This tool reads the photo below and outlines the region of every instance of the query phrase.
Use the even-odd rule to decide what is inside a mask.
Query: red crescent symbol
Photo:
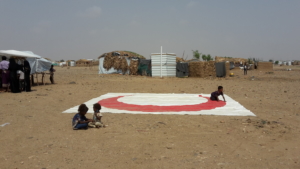
[[[205,97],[200,95],[199,96],[207,99],[208,101],[207,102],[193,105],[169,106],[165,106],[147,105],[139,105],[129,104],[121,102],[118,101],[119,98],[126,97],[124,96],[120,96],[109,98],[102,100],[98,102],[103,106],[107,108],[122,110],[133,111],[152,112],[172,112],[191,111],[211,110],[218,107],[222,107],[226,105],[226,102],[222,101],[216,102],[218,101],[211,101],[209,97]]]

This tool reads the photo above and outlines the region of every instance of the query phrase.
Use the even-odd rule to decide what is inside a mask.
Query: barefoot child
[[[93,122],[91,122],[89,123],[89,127],[93,127],[93,128],[97,127],[97,128],[101,127],[105,127],[105,125],[101,122],[102,114],[100,111],[101,109],[101,105],[99,103],[95,103],[93,106],[94,111],[93,118]]]
[[[212,93],[211,94],[211,95],[210,99],[214,101],[219,101],[218,95],[219,97],[221,94],[225,103],[226,101],[223,94],[223,87],[221,86],[219,86],[218,89],[219,90]]]
[[[72,122],[72,126],[74,130],[81,129],[86,129],[88,128],[88,124],[89,122],[93,122],[93,120],[89,119],[86,118],[85,114],[87,113],[88,109],[88,108],[85,104],[81,104],[78,109],[78,113],[74,115]]]

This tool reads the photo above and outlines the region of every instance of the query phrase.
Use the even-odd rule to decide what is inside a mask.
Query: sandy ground
[[[300,131],[299,127],[300,117],[299,106],[300,93],[299,95],[300,67],[292,71],[279,71],[284,68],[279,66],[273,75],[258,71],[249,71],[247,76],[242,75],[242,70],[233,70],[235,77],[231,78],[210,78],[206,79],[194,78],[166,78],[162,79],[137,76],[109,75],[97,75],[97,69],[79,68],[56,68],[55,80],[57,84],[51,85],[47,77],[47,85],[34,86],[32,92],[16,94],[8,93],[0,93],[1,102],[0,117],[0,124],[6,123],[10,124],[0,128],[1,137],[0,142],[0,168],[45,168],[49,169],[78,168],[139,168],[143,169],[166,168],[270,168],[300,168]],[[225,93],[255,113],[257,117],[242,117],[186,115],[154,115],[104,114],[103,120],[109,127],[101,129],[91,129],[84,131],[74,131],[71,127],[71,119],[74,114],[63,114],[62,111],[109,92],[164,93],[210,93],[216,90],[218,85],[223,85]],[[86,116],[91,117],[91,113]]]

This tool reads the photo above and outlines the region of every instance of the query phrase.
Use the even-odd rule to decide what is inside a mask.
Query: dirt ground
[[[0,93],[0,124],[11,123],[0,128],[0,168],[10,169],[15,168],[21,169],[26,168],[69,169],[86,168],[137,168],[141,169],[178,168],[196,169],[201,168],[300,168],[300,131],[299,126],[300,118],[299,105],[300,93],[299,95],[300,69],[292,67],[294,71],[281,71],[282,67],[277,67],[273,74],[257,71],[249,71],[247,76],[242,75],[242,70],[233,70],[235,77],[227,78],[209,78],[205,79],[197,78],[155,78],[138,76],[118,75],[98,75],[96,68],[92,69],[81,67],[62,68],[56,67],[55,84],[51,85],[47,77],[47,85],[33,86],[33,92],[16,94],[8,93]],[[211,93],[220,85],[224,86],[224,92],[257,115],[256,117],[200,116],[202,115],[146,115],[114,114],[104,113],[103,122],[109,126],[105,128],[82,131],[71,130],[71,119],[75,114],[62,114],[63,111],[91,99],[110,92],[155,93]]]

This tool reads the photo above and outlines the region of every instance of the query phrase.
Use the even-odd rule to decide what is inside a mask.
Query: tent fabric
[[[36,72],[40,72],[49,71],[51,67],[52,64],[53,63],[43,58],[40,59],[37,59],[37,63]]]
[[[38,59],[32,58],[27,58],[25,59],[29,62],[31,69],[31,73],[29,74],[39,73],[47,71],[49,71],[50,68],[52,64],[53,63],[43,58]]]
[[[189,75],[189,72],[188,63],[179,63],[179,61],[176,65],[176,77],[185,77]]]
[[[139,62],[138,70],[138,74],[143,75],[151,76],[151,60],[149,59],[140,59]]]
[[[140,64],[144,64],[147,65],[151,64],[151,60],[149,59],[140,59]]]
[[[225,77],[226,75],[226,73],[225,62],[217,62],[219,63],[215,63],[216,72],[216,76],[219,77]]]
[[[9,50],[0,50],[0,55],[9,56],[7,57],[15,56],[29,58],[41,58],[41,56],[37,55],[30,51],[25,51]]]
[[[27,58],[26,60],[29,62],[31,70],[30,74],[32,74],[36,73],[36,59],[34,58]]]
[[[29,62],[31,69],[31,70],[30,74],[39,73],[47,71],[49,71],[50,68],[52,64],[52,62],[48,60],[43,58],[40,56],[35,54],[31,51],[26,51],[8,50],[0,50],[0,55],[3,55],[9,57],[15,56],[20,57],[24,57]]]
[[[123,74],[122,71],[123,70],[118,70],[113,68],[113,66],[111,69],[107,70],[103,67],[104,63],[104,57],[101,57],[99,60],[99,74]],[[127,64],[130,65],[130,59],[128,58],[126,58]],[[129,74],[129,69],[128,71],[124,74]]]
[[[230,62],[230,70],[231,70],[235,68],[234,63],[235,62]]]

